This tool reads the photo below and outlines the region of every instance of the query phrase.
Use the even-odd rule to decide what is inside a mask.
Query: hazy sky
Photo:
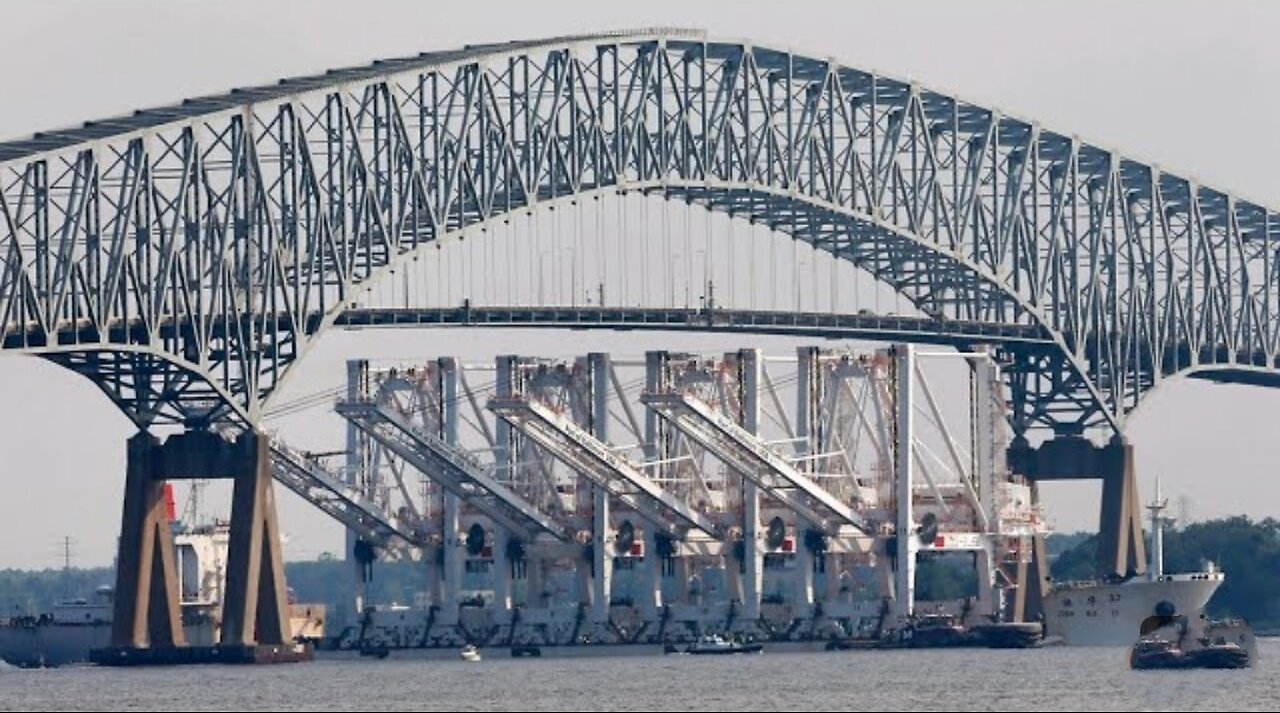
[[[1274,35],[1280,6],[1265,3],[1081,2],[1060,3],[679,2],[308,2],[73,2],[3,2],[0,138],[10,138],[198,95],[366,61],[473,43],[642,26],[702,27],[718,37],[744,37],[910,78],[1089,139],[1264,203],[1280,203],[1279,95],[1272,90],[1280,54]],[[0,355],[0,454],[6,489],[0,499],[0,567],[48,567],[60,562],[62,536],[74,537],[77,564],[109,564],[119,526],[124,444],[131,426],[88,382],[38,360]],[[1280,515],[1280,485],[1274,472],[1280,459],[1280,431],[1270,419],[1280,405],[1280,392],[1175,380],[1151,396],[1130,423],[1145,491],[1159,474],[1169,495],[1187,497],[1196,518],[1244,512],[1256,517]],[[563,355],[564,336],[554,333],[508,335],[471,332],[333,333],[308,360],[290,390],[305,394],[339,382],[346,357],[457,354],[478,361],[504,350]],[[287,493],[282,496],[282,526],[290,535],[286,556],[303,558],[341,549],[341,528]],[[592,334],[574,336],[574,352],[603,348],[634,353],[656,346],[718,350],[754,342],[791,350],[784,340]],[[1048,498],[1059,527],[1067,530],[1096,525],[1095,487],[1052,487]],[[332,448],[341,442],[336,417],[317,411],[276,426],[303,447]]]

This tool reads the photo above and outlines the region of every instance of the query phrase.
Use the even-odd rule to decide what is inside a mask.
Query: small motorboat
[[[705,635],[700,637],[687,647],[686,653],[693,655],[716,655],[758,653],[763,652],[763,645],[759,643],[741,643],[728,640],[719,635]]]
[[[1207,643],[1197,648],[1184,650],[1175,642],[1157,638],[1147,637],[1136,642],[1130,653],[1130,663],[1132,669],[1177,669],[1196,668],[1229,669],[1245,668],[1250,665],[1249,655],[1246,650],[1233,642],[1219,643]]]
[[[466,645],[461,652],[461,660],[469,662],[479,662],[481,658],[479,651],[474,645]]]

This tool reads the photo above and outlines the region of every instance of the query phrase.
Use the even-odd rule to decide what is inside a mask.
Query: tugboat
[[[728,640],[719,635],[705,635],[700,637],[686,648],[686,653],[693,655],[718,655],[758,653],[763,652],[763,645],[759,643],[740,643]]]
[[[466,645],[461,651],[461,660],[468,662],[477,662],[481,661],[481,657],[477,648],[473,645]]]
[[[901,631],[901,646],[913,648],[953,647],[970,645],[971,641],[965,628],[954,615],[943,613],[932,613],[917,616],[910,625]]]
[[[1250,663],[1248,652],[1233,642],[1221,643],[1211,643],[1186,652],[1175,642],[1158,638],[1146,637],[1133,644],[1130,655],[1130,663],[1132,669],[1181,669],[1190,668],[1235,669],[1248,667]]]
[[[989,624],[982,624],[971,630],[976,642],[990,648],[1035,648],[1044,644],[1043,627],[1039,622],[998,622]]]

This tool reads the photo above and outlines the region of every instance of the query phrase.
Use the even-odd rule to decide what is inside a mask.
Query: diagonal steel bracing
[[[814,527],[831,535],[838,534],[842,527],[850,525],[870,534],[869,527],[863,518],[829,492],[814,483],[787,460],[764,445],[753,435],[726,416],[694,397],[683,393],[644,393],[641,398],[644,404],[734,468],[751,482],[795,512]]]
[[[272,473],[274,478],[295,493],[345,525],[362,538],[381,547],[385,551],[399,551],[412,547],[422,547],[427,544],[425,538],[383,508],[369,501],[347,483],[341,474],[333,472],[312,458],[273,438],[270,443]]]
[[[488,408],[597,485],[604,487],[621,502],[638,513],[667,536],[683,540],[692,528],[715,537],[721,535],[721,528],[704,515],[662,488],[641,472],[640,467],[611,451],[609,447],[564,416],[531,399],[512,397],[491,399]]]
[[[1049,336],[1055,384],[1030,390],[1025,425],[1072,432],[1101,424],[1117,429],[1143,396],[1172,374],[1211,371],[1246,375],[1251,383],[1273,383],[1280,346],[1280,283],[1276,268],[1280,218],[1274,210],[1076,137],[927,87],[821,57],[681,30],[659,28],[483,45],[381,62],[193,99],[0,144],[0,341],[6,350],[47,355],[97,381],[138,424],[224,422],[253,426],[297,359],[355,300],[361,287],[442,240],[531,208],[631,190],[728,213],[798,239],[863,268],[936,320],[1029,327]],[[132,352],[129,364],[85,355]]]
[[[491,518],[495,523],[519,537],[529,541],[539,533],[547,533],[560,540],[571,541],[574,533],[572,529],[553,520],[494,478],[492,473],[464,450],[415,427],[396,413],[376,403],[365,401],[344,401],[337,404],[336,411],[383,446],[389,449],[472,507]]]

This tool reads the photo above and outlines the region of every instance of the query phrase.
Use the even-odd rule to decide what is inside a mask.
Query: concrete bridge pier
[[[1020,558],[1016,567],[1015,577],[1018,584],[1013,605],[1012,622],[1030,622],[1039,620],[1043,612],[1043,599],[1050,587],[1049,565],[1043,536],[1037,535],[1029,538],[1030,552]]]
[[[1015,439],[1008,452],[1008,462],[1014,472],[1023,475],[1034,483],[1067,480],[1101,480],[1103,485],[1099,515],[1099,538],[1097,569],[1099,576],[1109,579],[1122,579],[1146,574],[1146,560],[1141,508],[1136,482],[1133,448],[1122,436],[1115,436],[1107,445],[1098,446],[1082,436],[1060,435],[1032,448],[1023,438]],[[1032,619],[1039,613],[1039,599],[1046,591],[1049,580],[1048,566],[1042,538],[1036,537],[1029,562],[1023,562],[1029,569],[1029,580],[1019,579],[1029,586],[1020,586],[1015,610]]]
[[[147,431],[136,434],[128,442],[126,484],[119,547],[111,648],[93,653],[94,662],[111,665],[148,663],[253,662],[265,659],[293,660],[289,614],[271,475],[269,441],[258,433],[245,432],[232,442],[210,431],[188,431],[161,441]],[[179,479],[232,479],[233,491],[230,537],[219,646],[187,647],[181,621],[181,603],[172,533],[163,494],[164,482]]]
[[[129,439],[127,446],[127,469],[121,532],[119,541],[111,642],[112,647],[132,648],[184,646],[186,642],[180,615],[180,596],[173,536],[168,520],[164,495],[165,480],[156,471],[154,454],[159,448],[159,442],[151,433],[139,432]]]
[[[226,590],[224,597],[221,641],[224,645],[283,644],[292,639],[280,541],[270,466],[270,453],[267,438],[247,432],[232,445],[233,468],[229,469],[234,480]],[[215,447],[226,449],[223,441]],[[204,453],[206,458],[215,457],[212,453]]]

